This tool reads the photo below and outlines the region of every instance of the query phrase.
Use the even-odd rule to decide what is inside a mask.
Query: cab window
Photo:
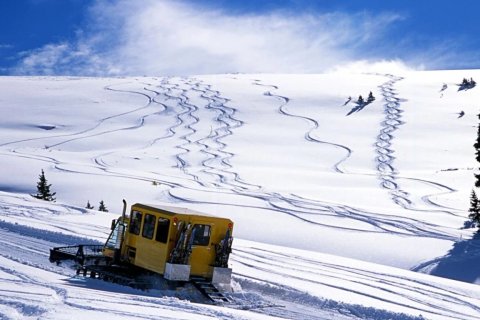
[[[130,224],[129,231],[131,234],[139,235],[142,221],[142,213],[134,210],[131,214],[131,220]]]
[[[210,240],[210,225],[196,224],[194,227],[192,231],[193,241],[193,245],[206,246],[209,244]]]
[[[145,216],[142,234],[143,237],[150,239],[154,238],[153,237],[155,226],[155,220],[156,220],[155,216],[150,214],[146,214]]]
[[[169,228],[170,224],[170,220],[163,218],[159,217],[158,220],[157,226],[156,241],[164,243],[167,243]]]

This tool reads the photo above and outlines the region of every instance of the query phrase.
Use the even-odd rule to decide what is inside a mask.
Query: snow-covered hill
[[[422,316],[428,319],[479,319],[480,275],[475,263],[480,259],[479,244],[472,229],[463,229],[476,165],[473,146],[476,136],[479,89],[459,90],[458,84],[464,77],[478,79],[480,71],[457,71],[407,72],[400,74],[249,75],[235,74],[173,78],[122,78],[0,77],[0,106],[3,116],[0,122],[0,229],[3,247],[0,253],[0,313],[6,318],[120,318],[266,318],[271,317],[337,319],[408,319]],[[258,294],[279,307],[245,310],[205,306],[179,300],[173,295],[159,299],[160,292],[144,292],[73,278],[71,269],[48,264],[48,249],[56,245],[105,240],[112,218],[119,214],[122,197],[129,202],[171,203],[229,217],[235,221],[233,264],[236,292],[252,302]],[[58,197],[55,205],[30,198],[42,168]],[[102,199],[113,214],[83,209],[88,201],[95,205]],[[377,99],[362,107],[355,103],[360,94],[366,99],[370,90]],[[454,281],[409,270],[462,280]]]

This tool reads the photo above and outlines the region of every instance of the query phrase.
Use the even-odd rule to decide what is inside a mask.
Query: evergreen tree
[[[475,183],[475,187],[480,188],[480,174],[474,174],[475,179],[476,179]]]
[[[89,201],[87,201],[87,205],[86,208],[89,209],[94,209],[94,206],[91,205]]]
[[[480,203],[478,198],[474,190],[472,190],[470,200],[469,217],[476,226],[480,227]]]
[[[365,103],[363,97],[360,95],[357,101],[358,106],[359,105],[363,105]]]
[[[108,211],[105,205],[103,200],[101,200],[99,204],[99,206],[98,211],[107,212],[108,212]]]
[[[476,141],[473,146],[474,146],[475,150],[476,158],[477,162],[480,162],[480,122],[477,128],[477,136]],[[477,116],[480,121],[480,114],[477,115]]]
[[[37,184],[37,194],[32,196],[38,199],[40,199],[48,201],[55,201],[54,195],[55,197],[56,193],[56,192],[51,193],[50,189],[51,185],[52,184],[48,184],[47,180],[44,173],[44,171],[42,168],[38,183]]]
[[[475,150],[476,159],[480,164],[480,122],[477,128],[477,136],[476,141],[473,146],[474,146]],[[480,187],[480,174],[474,174],[476,181],[475,180],[475,185],[476,187]],[[477,115],[480,121],[480,114]]]
[[[368,96],[367,100],[369,103],[374,101],[375,99],[375,98],[372,93],[371,90]]]
[[[465,90],[474,88],[476,86],[476,82],[472,79],[474,78],[470,78],[470,80],[463,78],[462,83],[459,85],[460,87],[459,91],[460,90]]]

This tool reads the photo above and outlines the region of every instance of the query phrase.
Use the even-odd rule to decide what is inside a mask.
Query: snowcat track
[[[221,292],[209,281],[203,278],[197,277],[191,277],[190,281],[202,294],[215,304],[220,304],[231,303],[230,299]]]
[[[242,303],[237,300],[231,298],[226,295],[220,291],[208,280],[204,278],[198,277],[192,277],[190,281],[197,289],[215,305],[220,305],[222,306],[240,310],[255,310],[271,308],[283,308],[286,306],[277,304],[269,303]]]
[[[131,287],[137,289],[145,290],[149,288],[149,282],[140,281],[136,280],[134,275],[130,272],[130,270],[120,266],[84,265],[77,269],[77,275],[81,275],[84,277],[88,277],[122,285]]]
[[[141,290],[147,290],[152,288],[152,284],[147,281],[139,281],[136,277],[136,272],[123,266],[115,265],[85,265],[77,268],[77,275],[94,279],[101,280]],[[249,303],[245,304],[230,298],[220,291],[207,279],[200,277],[192,277],[188,282],[192,284],[211,304],[242,310],[253,310],[269,308],[282,308],[286,306],[270,303]],[[175,281],[170,284],[175,285]]]

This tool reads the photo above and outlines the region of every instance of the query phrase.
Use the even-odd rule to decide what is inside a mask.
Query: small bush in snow
[[[91,205],[89,201],[87,201],[87,204],[86,209],[94,209],[94,206]]]
[[[108,212],[108,211],[105,205],[103,200],[101,200],[99,204],[99,206],[98,211],[107,212]]]
[[[468,80],[465,78],[463,78],[462,83],[458,85],[460,86],[459,90],[465,90],[474,88],[476,86],[476,82],[472,79],[474,78],[470,78],[470,80]]]

